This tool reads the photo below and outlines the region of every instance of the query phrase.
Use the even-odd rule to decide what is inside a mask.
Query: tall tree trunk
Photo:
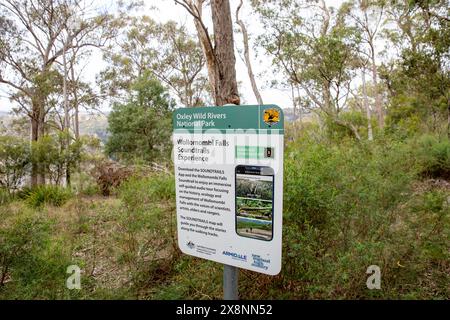
[[[214,50],[213,46],[206,29],[202,21],[202,7],[204,0],[196,0],[195,5],[192,0],[186,2],[194,16],[194,24],[196,28],[198,37],[206,60],[208,75],[209,82],[213,96],[215,96],[216,88],[216,66]]]
[[[37,140],[45,135],[45,111],[44,100],[41,98],[39,98],[39,103],[38,110],[39,108],[38,123],[38,133]],[[42,164],[37,164],[38,166],[37,184],[40,185],[45,185],[45,166]]]
[[[73,97],[74,117],[74,124],[75,138],[77,141],[80,137],[79,126],[79,108],[78,103],[79,105],[77,89],[78,82],[75,76],[74,66],[75,62],[75,54],[70,61],[70,78],[73,85],[73,89],[72,93]]]
[[[32,106],[31,129],[31,143],[36,142],[45,134],[44,128],[45,118],[44,102],[41,97],[37,97],[34,99],[32,99]],[[40,164],[33,160],[31,174],[31,186],[33,187],[38,185],[45,184],[44,168]]]
[[[239,11],[243,4],[243,0],[241,0],[239,5],[236,11],[236,23],[240,26],[242,33],[243,36],[244,52],[245,63],[247,68],[248,74],[251,84],[253,92],[257,101],[259,105],[263,105],[263,101],[260,93],[257,86],[253,72],[251,62],[249,51],[249,47],[248,34],[246,27],[243,21],[239,19]],[[295,109],[294,107],[294,111],[295,113]]]
[[[32,107],[31,128],[31,143],[35,142],[38,140],[39,134],[39,107],[37,103],[38,102],[32,101]],[[31,187],[34,187],[38,185],[38,181],[39,169],[38,164],[33,159],[32,163],[31,174]]]
[[[368,129],[368,140],[371,141],[373,140],[373,133],[371,121],[371,113],[367,95],[366,86],[365,71],[366,70],[362,69],[362,86],[363,92],[364,106],[366,110],[367,119],[368,123],[367,127]]]
[[[75,119],[74,123],[75,131],[75,136],[76,140],[79,140],[80,136],[79,127],[79,113],[77,97],[76,98],[77,94],[75,93],[74,92],[74,96],[75,114]]]
[[[69,112],[68,103],[67,82],[68,72],[67,68],[66,49],[64,44],[63,51],[63,68],[64,72],[63,83],[63,94],[64,102],[63,100],[64,108],[64,130],[69,130],[70,125],[69,122]]]
[[[67,84],[68,72],[66,54],[66,44],[64,44],[63,49],[63,67],[64,71],[63,84],[64,108],[64,129],[66,136],[63,142],[63,149],[68,150],[70,143],[70,123],[69,114],[68,97]],[[66,187],[70,186],[70,165],[66,159],[65,167],[66,173],[65,171],[66,180],[65,178]]]
[[[299,123],[300,121],[300,126],[302,126],[302,112],[300,99],[296,105],[297,111],[297,116]],[[297,83],[295,86],[297,93],[297,97],[300,97],[300,89]]]
[[[323,97],[323,105],[326,113],[332,114],[338,116],[339,114],[338,110],[332,106],[331,97],[330,83],[327,81],[323,81],[322,87],[323,93],[322,91]]]
[[[229,0],[211,0],[211,6],[214,36],[214,46],[207,29],[202,20],[202,7],[205,0],[175,0],[175,2],[182,5],[194,18],[194,22],[202,49],[207,62],[208,76],[209,81],[214,100],[216,105],[233,104],[240,104],[240,100],[237,88],[235,65],[232,21]]]
[[[294,89],[294,85],[291,81],[290,83],[291,89],[291,95],[293,108],[294,122],[296,119],[296,99]]]
[[[377,112],[378,118],[379,127],[382,129],[384,128],[384,112],[382,104],[382,101],[378,86],[378,81],[377,68],[375,58],[375,50],[373,46],[372,44],[371,55],[372,67],[371,65],[372,73],[372,80],[374,85],[375,99],[375,104]]]
[[[216,102],[218,105],[231,104],[240,104],[240,100],[238,92],[236,77],[234,47],[232,21],[229,0],[212,0],[211,5],[215,44],[216,71],[216,88],[215,92]]]

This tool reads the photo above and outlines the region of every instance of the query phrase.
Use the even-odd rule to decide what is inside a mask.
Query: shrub
[[[16,195],[19,199],[24,200],[25,200],[29,197],[33,190],[33,188],[28,186],[26,186],[24,187],[16,193]]]
[[[285,252],[284,280],[290,282],[302,281],[301,291],[297,292],[297,297],[318,298],[332,298],[338,296],[344,298],[354,298],[367,297],[368,293],[365,289],[365,270],[369,265],[378,264],[387,273],[388,266],[395,265],[394,261],[397,251],[388,245],[393,235],[390,228],[396,219],[398,206],[405,203],[411,194],[412,183],[416,174],[416,165],[409,148],[405,144],[392,141],[387,144],[374,142],[357,144],[343,141],[339,146],[313,143],[306,140],[301,140],[286,149],[285,172],[284,248]]]
[[[70,294],[65,287],[66,271],[67,266],[71,264],[70,250],[63,246],[59,238],[52,237],[54,223],[46,217],[18,206],[17,206],[13,208],[0,208],[0,299],[59,299]]]
[[[173,175],[155,174],[148,177],[133,177],[123,183],[118,190],[118,194],[123,204],[120,209],[118,219],[120,232],[117,233],[117,239],[121,252],[118,261],[127,266],[132,277],[133,284],[137,286],[143,283],[160,280],[162,276],[172,270],[172,260],[175,256],[176,250],[174,209],[173,200],[175,195]]]
[[[0,205],[4,205],[8,203],[12,200],[12,197],[9,191],[5,188],[0,188]]]
[[[339,117],[339,123],[329,117],[325,118],[327,137],[332,141],[340,141],[343,139],[355,138],[355,133],[351,129],[352,126],[358,133],[361,137],[363,132],[365,133],[367,125],[367,118],[361,112],[349,111],[347,112],[343,112]]]
[[[100,189],[103,196],[110,196],[112,189],[113,189],[118,187],[132,175],[132,170],[127,167],[120,166],[116,163],[112,162],[101,162],[95,167],[93,171],[97,176],[97,180],[98,188]]]
[[[45,204],[49,204],[55,206],[62,206],[66,201],[72,197],[72,193],[69,189],[58,187],[60,186],[47,185],[43,185],[37,187],[33,189],[26,199],[26,203],[33,208],[38,208]]]
[[[422,174],[432,177],[441,177],[446,179],[450,179],[450,141],[448,138],[438,139],[437,137],[429,135],[424,135],[419,140],[417,151],[417,155],[419,159],[422,166]]]
[[[82,158],[83,144],[82,140],[78,140],[72,143],[67,147],[63,147],[70,136],[67,132],[60,132],[56,135],[45,135],[41,137],[37,141],[33,141],[31,145],[31,158],[34,163],[36,163],[41,174],[45,174],[53,183],[58,184],[61,182],[67,168],[68,166],[72,170],[78,166]]]
[[[100,194],[100,188],[95,184],[88,184],[81,190],[81,194],[85,195],[86,196],[92,196]]]
[[[33,217],[19,215],[19,218],[11,218],[6,221],[4,221],[0,228],[0,286],[4,284],[8,275],[12,269],[22,266],[27,268],[32,267],[29,265],[35,257],[35,253],[44,247],[46,239],[48,235],[48,226],[41,219]]]
[[[29,143],[22,139],[10,136],[0,136],[0,185],[10,190],[17,189],[20,185],[29,167],[30,161],[30,152]]]
[[[73,191],[77,194],[88,196],[93,196],[101,193],[101,192],[94,175],[83,172],[77,172],[71,176],[71,187]]]

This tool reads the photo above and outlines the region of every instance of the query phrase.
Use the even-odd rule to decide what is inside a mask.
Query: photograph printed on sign
[[[267,241],[273,240],[273,202],[274,174],[273,169],[269,167],[249,166],[240,165],[236,167],[236,198],[235,202],[236,226],[236,233],[240,236]]]

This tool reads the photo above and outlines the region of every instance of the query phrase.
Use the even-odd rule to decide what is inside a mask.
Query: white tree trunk
[[[371,141],[373,140],[373,131],[371,121],[371,112],[368,100],[367,92],[366,87],[365,71],[363,67],[362,72],[362,88],[363,92],[364,106],[366,110],[367,119],[368,123],[367,127],[368,131],[368,140]]]
[[[236,23],[240,26],[242,33],[243,36],[244,52],[245,63],[247,68],[248,74],[251,84],[253,92],[257,101],[259,105],[263,105],[263,101],[260,93],[257,86],[253,72],[251,62],[249,51],[249,47],[248,34],[246,27],[243,21],[239,19],[239,13],[241,6],[242,8],[243,0],[241,0],[239,5],[236,11]]]

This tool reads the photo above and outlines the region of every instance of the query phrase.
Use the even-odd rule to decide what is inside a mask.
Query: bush
[[[13,208],[0,209],[0,299],[60,299],[69,293],[65,287],[66,269],[71,263],[70,251],[65,250],[58,238],[53,238],[52,234],[54,223],[45,217],[17,206]]]
[[[16,195],[19,199],[24,200],[25,200],[29,197],[33,190],[33,188],[28,186],[26,186],[24,187],[16,193]]]
[[[287,283],[297,282],[300,291],[290,296],[300,298],[353,298],[369,297],[370,293],[366,290],[365,283],[366,279],[365,272],[368,265],[377,264],[386,272],[395,264],[394,258],[401,253],[389,245],[393,235],[390,227],[396,221],[398,207],[406,202],[411,194],[412,183],[417,174],[415,161],[407,145],[393,141],[355,144],[350,142],[342,142],[339,146],[313,143],[306,140],[301,140],[287,148],[285,164],[284,245],[285,254],[284,279]]]
[[[440,177],[446,179],[450,179],[450,140],[447,138],[440,139],[434,136],[428,135],[420,137],[417,150],[417,155],[419,159],[422,166],[422,174],[426,176],[434,177],[435,178]]]
[[[40,174],[44,174],[48,178],[55,184],[59,184],[66,172],[67,167],[69,167],[70,171],[78,167],[82,157],[83,145],[83,140],[77,140],[71,143],[68,147],[64,147],[67,140],[71,136],[66,132],[60,132],[56,135],[47,135],[40,137],[38,141],[33,141],[31,145],[31,156],[32,160],[37,166]]]
[[[176,251],[175,228],[176,230],[174,215],[175,211],[174,204],[175,189],[173,175],[155,174],[148,177],[133,177],[123,183],[118,190],[118,194],[123,204],[119,212],[119,231],[116,237],[121,251],[119,262],[127,266],[132,277],[132,283],[136,286],[146,284],[150,281],[157,281],[162,279],[164,275],[172,270],[172,261],[175,256]]]
[[[11,218],[6,221],[4,220],[1,226],[0,231],[0,286],[4,284],[9,272],[16,267],[25,266],[28,268],[31,261],[35,258],[34,254],[41,249],[42,249],[45,244],[46,237],[48,236],[48,226],[41,219],[28,216],[19,215],[19,218]],[[1,218],[6,219],[6,217]]]
[[[112,162],[99,162],[93,171],[96,175],[98,188],[99,188],[103,196],[110,196],[112,189],[117,188],[132,175],[132,170],[127,167],[120,166],[116,163]]]
[[[92,196],[97,195],[101,193],[100,190],[99,186],[95,184],[88,184],[81,190],[81,194],[85,195],[86,196]]]
[[[68,189],[59,187],[59,186],[46,185],[42,185],[37,187],[33,189],[26,199],[26,204],[33,208],[38,208],[45,204],[49,204],[58,207],[63,205],[66,201],[72,197],[72,192]]]
[[[144,206],[149,203],[153,205],[155,200],[175,200],[175,185],[174,176],[160,173],[145,177],[140,177],[136,176],[125,182],[119,189],[119,197],[123,200],[125,204],[136,206]]]
[[[0,206],[3,205],[7,204],[12,201],[12,197],[9,191],[5,188],[0,188]]]
[[[353,127],[357,131],[359,135],[364,137],[363,132],[367,137],[367,119],[365,115],[360,112],[352,111],[344,112],[339,116],[340,123],[338,123],[330,117],[326,117],[325,121],[326,127],[327,136],[330,141],[340,141],[343,139],[355,138],[355,135],[350,128]],[[374,125],[373,128],[377,128]]]
[[[29,143],[22,139],[10,136],[0,136],[0,185],[3,186],[9,190],[17,189],[21,184],[24,177],[29,167],[30,161],[30,150]]]
[[[101,191],[98,185],[94,175],[83,172],[77,172],[72,175],[71,180],[71,188],[76,194],[88,196],[100,195]]]

